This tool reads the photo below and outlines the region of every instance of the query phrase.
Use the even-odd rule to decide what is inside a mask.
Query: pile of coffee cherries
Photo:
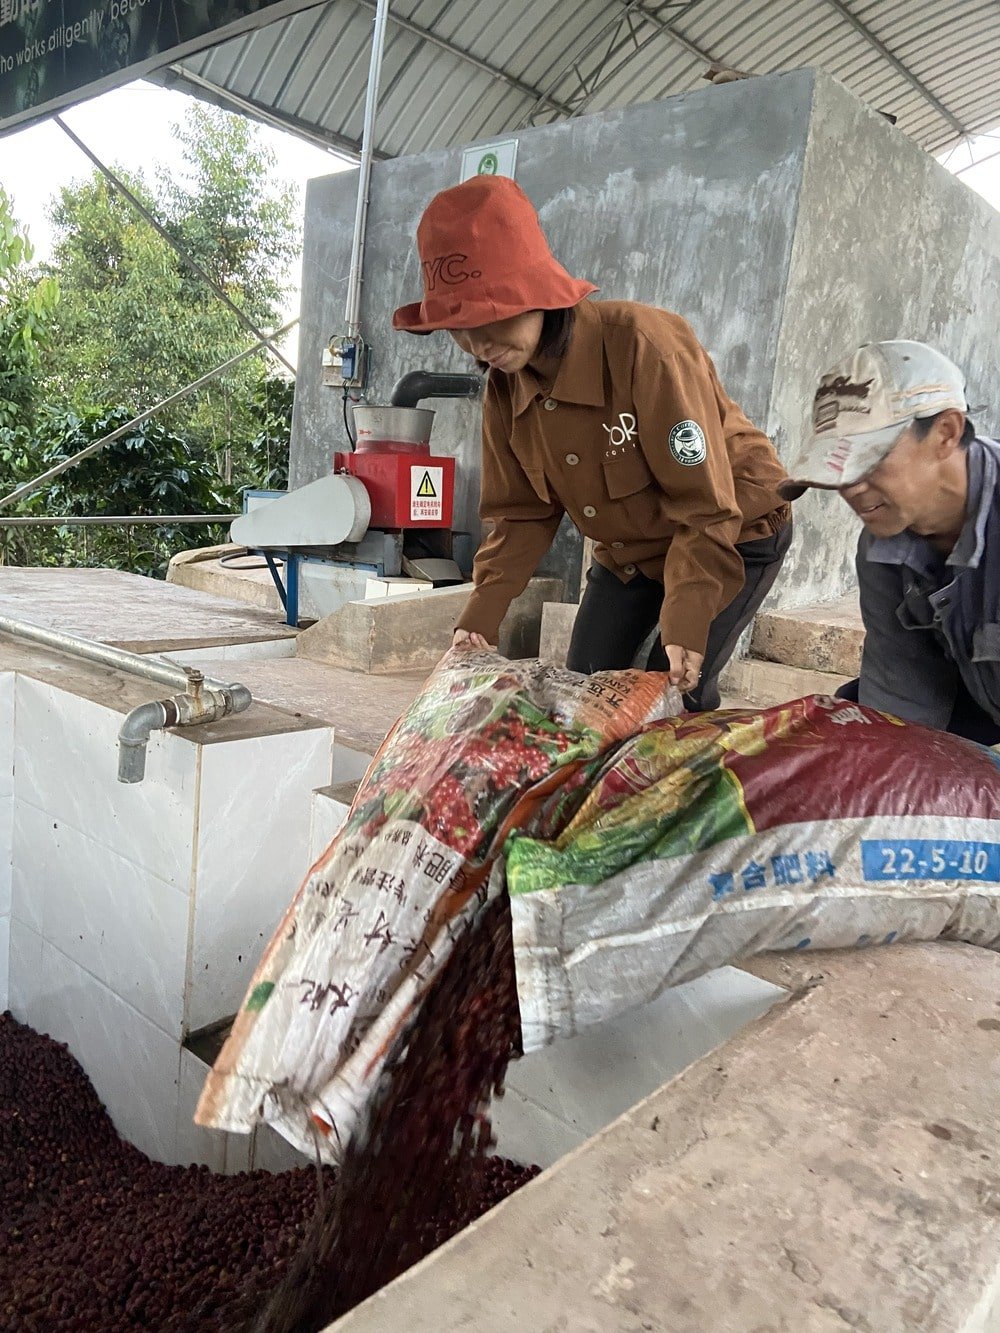
[[[0,1018],[0,1326],[7,1333],[115,1333],[147,1329],[163,1333],[311,1333],[356,1304],[538,1173],[489,1154],[492,1145],[487,1108],[519,1038],[508,903],[504,900],[484,908],[478,925],[459,943],[402,1042],[361,1134],[339,1172],[308,1167],[284,1173],[213,1174],[204,1166],[177,1167],[154,1163],[119,1137],[83,1070],[64,1047],[3,1014]]]

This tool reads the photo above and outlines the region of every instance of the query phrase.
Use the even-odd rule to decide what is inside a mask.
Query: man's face
[[[934,532],[940,508],[940,453],[936,446],[936,427],[927,437],[920,439],[911,427],[905,427],[890,453],[865,478],[851,486],[840,488],[840,493],[875,538],[893,537],[907,529],[927,536]]]
[[[530,311],[519,315],[472,329],[451,330],[451,336],[462,350],[494,369],[513,374],[525,368],[535,355],[541,337],[543,318],[542,311]]]

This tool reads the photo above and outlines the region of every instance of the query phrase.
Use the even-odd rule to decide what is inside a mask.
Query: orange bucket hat
[[[553,258],[533,205],[515,181],[501,176],[477,176],[432,198],[417,228],[417,243],[423,278],[424,300],[397,309],[393,317],[393,328],[418,334],[443,329],[475,328],[534,310],[549,310],[573,307],[598,289],[589,282],[575,279]]]

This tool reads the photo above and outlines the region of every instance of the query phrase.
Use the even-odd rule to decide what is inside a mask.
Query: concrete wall
[[[1000,360],[1000,214],[842,86],[821,72],[802,71],[688,93],[660,102],[523,132],[519,137],[516,177],[539,209],[555,253],[571,270],[600,284],[604,297],[638,299],[673,309],[687,317],[715,358],[725,386],[775,441],[786,464],[798,451],[818,377],[835,358],[866,340],[901,336],[934,342],[968,370],[972,400],[991,404],[977,425],[995,430],[1000,424],[988,370]],[[459,179],[460,151],[452,150],[376,164],[373,176],[363,308],[364,327],[375,348],[369,399],[382,400],[400,374],[413,368],[468,369],[468,363],[444,333],[423,340],[391,332],[391,310],[421,292],[413,232],[428,198]],[[321,386],[320,357],[325,340],[341,329],[357,177],[352,173],[312,181],[307,192],[300,369],[293,426],[292,485],[320,476],[343,433],[340,393]],[[769,606],[793,606],[840,596],[852,583],[857,523],[837,497],[812,494],[796,504],[798,537]],[[477,533],[479,404],[439,402],[434,447],[459,459],[456,526]],[[568,600],[575,600],[582,545],[566,525],[542,569],[565,578]]]
[[[867,341],[902,338],[926,341],[941,349],[967,372],[970,403],[989,405],[976,419],[977,430],[995,435],[1000,423],[995,367],[1000,361],[1000,214],[888,122],[827,75],[818,74],[773,390],[766,426],[786,460],[795,455],[806,430],[817,378],[839,357]],[[793,606],[833,598],[855,584],[854,553],[860,524],[836,495],[813,492],[795,504],[798,537],[771,605]]]
[[[598,283],[605,298],[637,299],[673,308],[688,318],[717,361],[724,383],[751,415],[761,421],[766,414],[780,332],[784,278],[790,261],[798,191],[805,156],[813,76],[808,71],[687,94],[663,101],[519,134],[516,178],[536,204],[555,253],[569,269]],[[461,151],[457,149],[379,163],[373,170],[363,301],[363,326],[375,349],[369,399],[382,400],[400,374],[413,368],[468,369],[469,364],[445,333],[422,339],[391,332],[392,309],[422,294],[414,234],[421,211],[434,193],[459,181]],[[293,430],[292,485],[301,485],[323,473],[335,443],[343,439],[341,394],[321,385],[320,353],[330,334],[341,330],[357,179],[354,172],[311,181],[307,190],[300,365]],[[433,447],[459,457],[456,526],[478,533],[479,404],[439,401]],[[575,531],[564,531],[543,569],[568,578],[567,596],[574,597],[582,547]]]

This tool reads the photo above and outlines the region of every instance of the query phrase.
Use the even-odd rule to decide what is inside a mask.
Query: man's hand
[[[682,693],[688,693],[696,687],[700,678],[704,656],[678,645],[664,645],[670,666],[669,679]]]
[[[456,629],[454,633],[452,647],[474,648],[487,650],[491,647],[484,636],[462,629]]]

